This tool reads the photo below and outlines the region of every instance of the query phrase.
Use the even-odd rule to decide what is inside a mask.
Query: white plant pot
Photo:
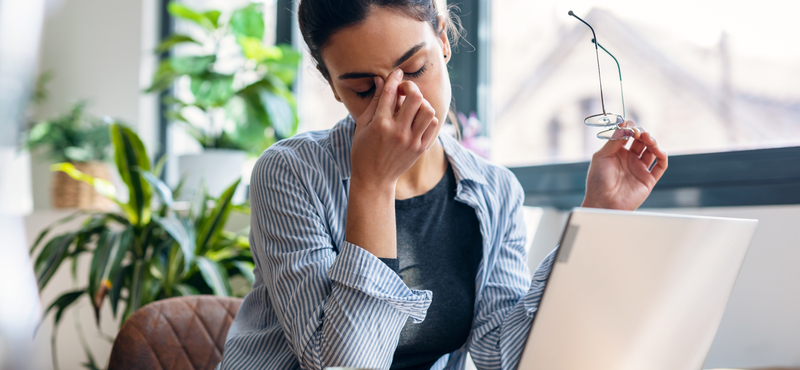
[[[223,149],[207,149],[199,154],[191,154],[181,155],[178,159],[178,169],[181,178],[185,178],[182,194],[184,199],[190,199],[202,182],[210,196],[218,197],[235,181],[243,175],[242,167],[246,160],[246,153],[242,151]],[[245,200],[244,187],[241,182],[234,196],[234,203],[240,203]]]

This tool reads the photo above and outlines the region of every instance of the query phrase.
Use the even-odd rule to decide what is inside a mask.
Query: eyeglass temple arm
[[[598,71],[598,75],[600,86],[601,104],[603,115],[606,115],[606,110],[605,110],[603,93],[602,84],[602,79],[600,73],[599,53],[598,49],[598,45],[599,44],[595,43]],[[592,26],[582,19],[576,15],[570,10],[567,14],[574,17],[589,27],[593,35],[593,40],[596,40],[596,35],[594,30]]]
[[[596,42],[596,39],[592,39],[592,43],[593,43],[600,48],[610,56],[613,58],[618,68],[618,71],[620,83],[620,88],[622,100],[623,116],[623,120],[626,116],[625,110],[624,95],[622,85],[621,69],[619,64],[617,58],[601,45],[600,44]]]

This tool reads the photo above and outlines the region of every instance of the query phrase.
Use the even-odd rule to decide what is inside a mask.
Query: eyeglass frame
[[[602,131],[596,135],[598,138],[611,140],[628,139],[633,136],[633,131],[628,128],[620,127],[619,124],[624,123],[626,114],[625,110],[624,95],[622,84],[621,68],[617,58],[598,42],[595,31],[591,25],[576,15],[570,10],[567,14],[574,17],[589,27],[593,35],[592,42],[595,45],[598,70],[598,76],[600,88],[601,106],[603,113],[589,116],[585,118],[584,123],[589,126],[600,127],[610,127],[610,129]],[[599,59],[599,48],[605,51],[615,62],[617,66],[620,83],[620,89],[623,114],[620,116],[619,114],[607,112],[605,108],[604,97],[602,83],[601,71]],[[613,131],[622,131],[630,132],[630,134],[619,137],[606,137],[600,135]],[[604,117],[608,122],[604,122],[600,119],[601,124],[594,124],[589,122],[591,118]],[[614,122],[606,118],[610,115],[616,116]]]

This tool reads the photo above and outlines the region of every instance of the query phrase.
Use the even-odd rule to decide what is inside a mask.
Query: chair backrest
[[[189,370],[212,369],[221,361],[224,345],[228,330],[243,299],[202,295],[172,298],[154,302],[139,309],[123,325],[114,342],[109,362],[108,370],[141,369],[154,369]]]

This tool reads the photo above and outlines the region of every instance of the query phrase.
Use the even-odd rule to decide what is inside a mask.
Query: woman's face
[[[423,96],[435,110],[438,121],[443,123],[447,114],[451,97],[451,90],[445,55],[449,59],[451,54],[445,31],[437,36],[429,22],[418,21],[397,11],[377,7],[372,10],[364,21],[335,33],[322,51],[323,61],[329,72],[331,87],[335,95],[339,97],[355,121],[365,111],[375,93],[373,76],[379,76],[385,79],[396,69],[402,69],[405,80],[414,82],[419,88]]]

